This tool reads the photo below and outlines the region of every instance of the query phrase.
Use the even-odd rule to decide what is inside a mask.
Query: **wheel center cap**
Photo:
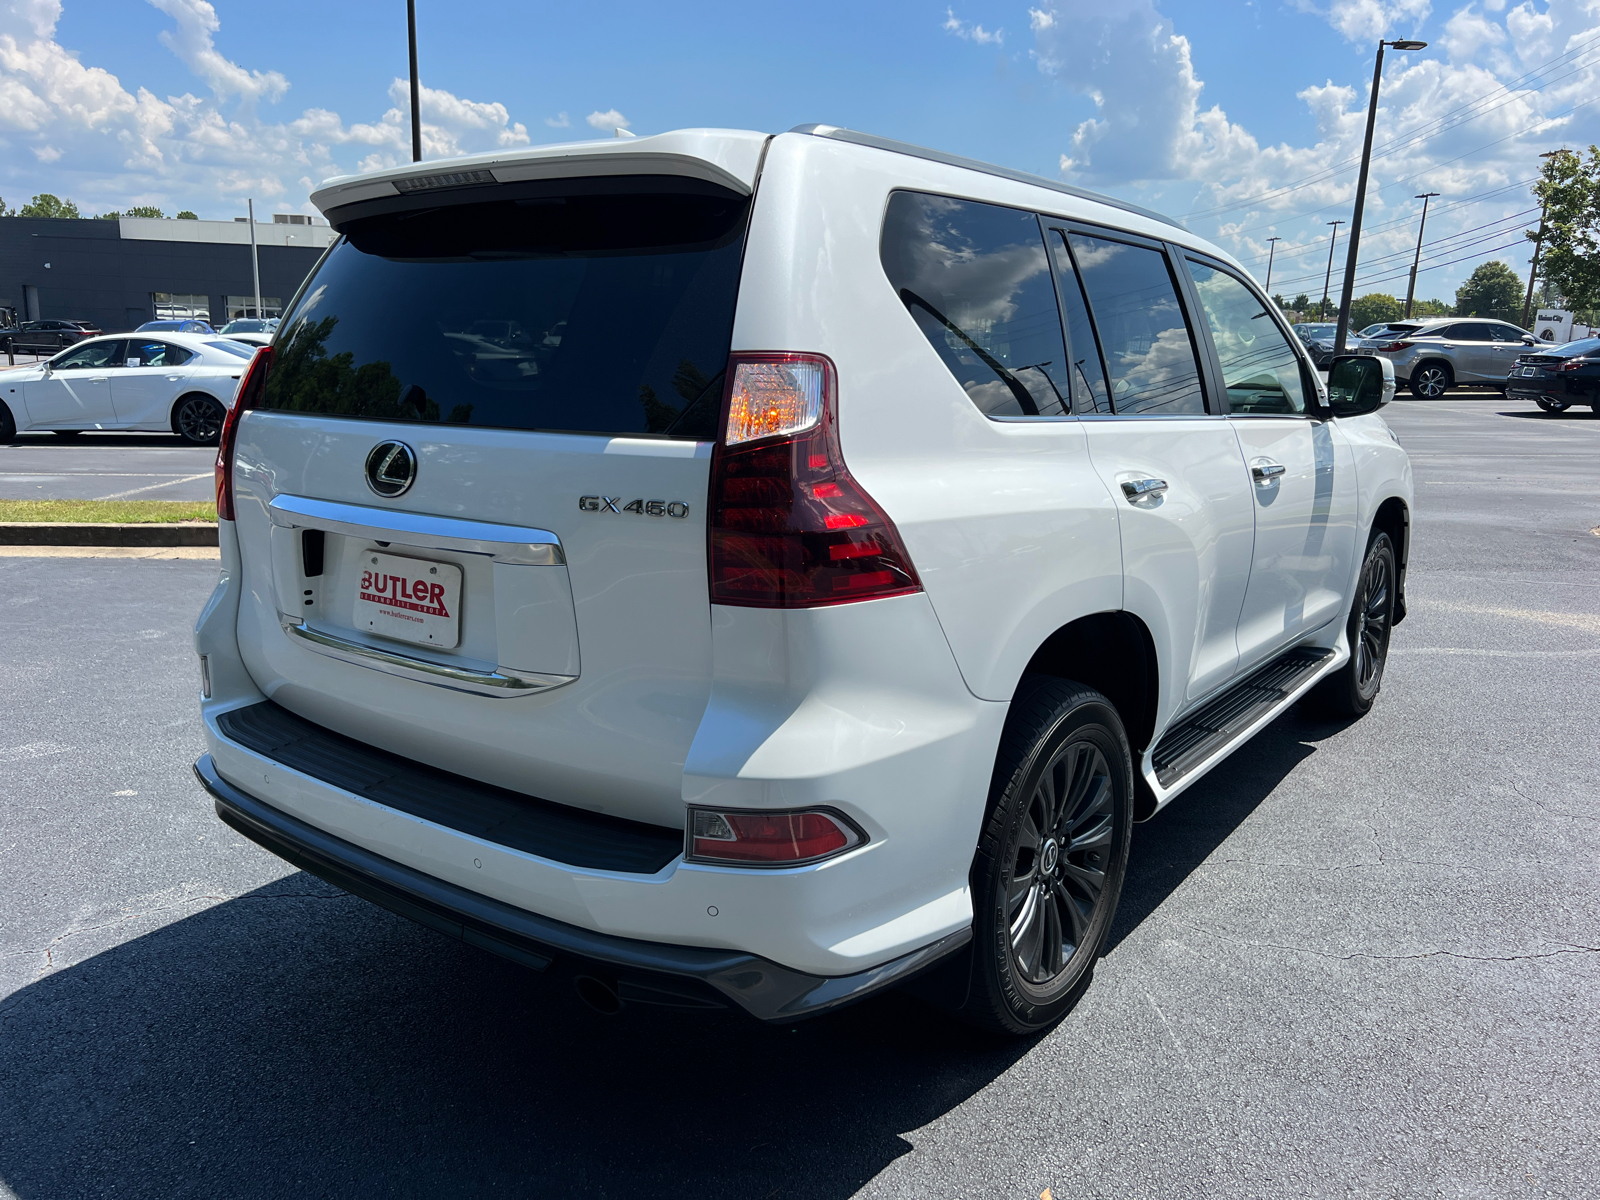
[[[1043,873],[1049,874],[1055,871],[1059,858],[1059,846],[1055,840],[1051,839],[1046,842],[1043,848],[1041,856],[1041,869]]]

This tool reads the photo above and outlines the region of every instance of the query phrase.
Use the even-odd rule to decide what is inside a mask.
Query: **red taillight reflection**
[[[730,864],[781,866],[812,862],[857,846],[866,840],[859,830],[838,815],[818,810],[779,812],[734,812],[691,809],[689,859]]]
[[[1394,341],[1377,346],[1373,349],[1380,352],[1397,352],[1406,349],[1412,344],[1404,341]]]
[[[216,505],[219,519],[233,521],[235,516],[233,500],[232,477],[233,454],[238,424],[244,411],[259,406],[273,355],[273,347],[267,346],[257,350],[242,380],[233,404],[226,415],[220,435],[215,469]]]
[[[773,394],[783,391],[782,371],[794,370],[797,395],[820,376],[821,392],[807,428],[754,441],[725,444],[732,436],[748,434],[753,423],[742,407],[730,413],[727,437],[714,451],[709,525],[710,589],[712,603],[756,607],[816,607],[918,592],[921,586],[908,554],[891,520],[849,473],[838,446],[834,367],[821,355],[733,355],[728,368],[730,402],[743,394],[741,380],[754,373]]]

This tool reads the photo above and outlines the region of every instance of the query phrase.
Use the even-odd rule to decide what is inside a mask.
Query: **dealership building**
[[[63,319],[88,322],[107,332],[127,331],[157,317],[198,316],[218,326],[235,317],[256,315],[251,256],[251,227],[248,222],[133,218],[75,219],[4,217],[0,219],[0,308],[11,309],[13,320]],[[302,216],[278,214],[271,223],[255,222],[263,316],[277,317],[336,235],[330,227]]]

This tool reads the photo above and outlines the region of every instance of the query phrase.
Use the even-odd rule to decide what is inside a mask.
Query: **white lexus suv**
[[[222,578],[197,625],[208,753],[195,766],[223,821],[294,864],[418,921],[576,984],[592,1005],[737,1006],[766,1021],[793,1021],[914,979],[924,993],[987,1027],[1025,1034],[1057,1020],[1086,985],[1114,914],[1135,822],[1149,817],[1302,697],[1352,717],[1372,705],[1403,600],[1412,484],[1408,460],[1376,410],[1393,395],[1392,367],[1375,357],[1338,359],[1326,389],[1280,314],[1229,256],[1160,216],[1040,178],[824,125],[773,135],[713,130],[525,150],[332,180],[313,197],[339,234],[241,384],[218,454]]]

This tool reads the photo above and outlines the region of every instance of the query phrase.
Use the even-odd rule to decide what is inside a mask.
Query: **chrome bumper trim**
[[[578,676],[520,671],[502,667],[492,673],[438,663],[384,650],[311,628],[301,621],[287,617],[279,617],[285,633],[309,650],[356,665],[415,681],[493,697],[523,696],[550,690],[573,682]]]

